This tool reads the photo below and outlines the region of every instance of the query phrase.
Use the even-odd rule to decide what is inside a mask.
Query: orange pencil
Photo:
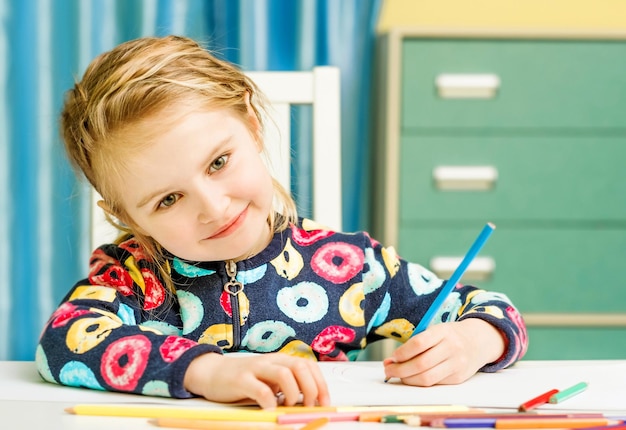
[[[517,419],[514,418],[510,419],[497,419],[494,427],[497,429],[512,429],[545,428],[565,428],[569,429],[594,427],[599,426],[605,426],[613,424],[617,424],[621,421],[612,420],[604,418],[555,418],[551,419],[537,418]]]
[[[322,417],[311,421],[299,429],[302,430],[316,430],[321,428],[329,422],[329,418],[325,417]]]

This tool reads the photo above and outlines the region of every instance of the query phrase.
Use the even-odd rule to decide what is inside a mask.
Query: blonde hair
[[[108,218],[122,233],[117,242],[133,234],[149,256],[160,267],[168,286],[172,287],[163,250],[160,245],[150,237],[142,235],[121,205],[119,185],[122,181],[125,155],[132,151],[137,151],[144,140],[135,135],[138,125],[144,124],[175,105],[197,106],[231,110],[245,123],[262,145],[262,131],[252,130],[246,99],[263,128],[261,112],[265,111],[266,100],[254,83],[239,69],[231,63],[218,59],[194,40],[179,36],[161,37],[146,37],[126,42],[96,57],[87,68],[81,81],[76,83],[67,93],[61,116],[61,130],[67,154],[74,168],[83,175],[100,194],[113,215],[122,221],[125,225]],[[273,232],[282,231],[297,220],[296,206],[290,194],[274,179],[274,207],[267,220]],[[282,216],[276,217],[274,211]]]

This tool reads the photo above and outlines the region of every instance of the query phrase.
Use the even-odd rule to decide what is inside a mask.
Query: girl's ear
[[[111,209],[108,205],[104,200],[98,200],[97,203],[98,207],[99,207],[104,211],[110,216],[114,216],[114,215],[111,210]]]
[[[260,152],[263,148],[263,145],[261,124],[257,115],[255,111],[252,107],[250,103],[250,93],[246,91],[245,97],[245,101],[247,109],[248,116],[257,141],[259,145]]]

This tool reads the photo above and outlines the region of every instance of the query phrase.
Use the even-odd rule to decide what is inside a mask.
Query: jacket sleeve
[[[36,365],[41,376],[48,381],[65,385],[113,391],[181,398],[193,397],[183,386],[183,380],[187,367],[196,356],[209,352],[222,352],[218,346],[199,344],[183,337],[181,328],[177,327],[174,295],[167,291],[138,246],[132,240],[118,245],[107,245],[96,250],[91,258],[89,277],[75,284],[43,328],[36,354]]]
[[[371,311],[372,319],[370,335],[373,339],[383,337],[392,338],[401,342],[406,342],[437,296],[446,281],[438,278],[435,274],[418,264],[409,262],[397,256],[393,248],[386,248],[367,236],[365,245],[367,266],[370,271],[364,275],[365,290],[378,293],[373,296],[376,309]],[[487,372],[493,372],[511,365],[524,356],[528,346],[528,336],[522,316],[506,295],[496,292],[486,291],[470,285],[457,284],[434,316],[430,324],[463,320],[469,318],[479,318],[492,324],[501,332],[506,344],[505,352],[496,362],[488,364],[480,370]]]

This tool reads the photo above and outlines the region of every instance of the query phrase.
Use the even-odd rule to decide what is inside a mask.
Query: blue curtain
[[[364,229],[368,226],[370,150],[372,143],[369,126],[375,26],[382,0],[0,0],[0,196],[0,294],[0,360],[32,360],[41,327],[72,284],[86,273],[88,250],[88,203],[86,185],[76,180],[66,161],[58,133],[57,121],[64,93],[82,73],[94,56],[126,40],[148,35],[182,34],[203,41],[210,50],[248,70],[307,70],[317,65],[339,65],[342,76],[342,118],[344,225],[346,230]],[[306,127],[305,112],[298,132],[304,133]],[[307,190],[304,185],[297,193],[306,197]],[[305,159],[296,161],[306,170]]]

